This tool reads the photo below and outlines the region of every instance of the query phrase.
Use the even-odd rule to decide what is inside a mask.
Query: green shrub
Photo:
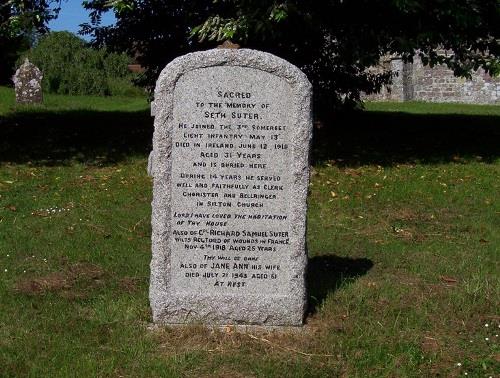
[[[94,49],[87,46],[84,40],[69,32],[51,32],[42,38],[38,43],[28,54],[29,59],[42,70],[44,76],[42,85],[45,91],[51,93],[75,95],[136,95],[143,92],[135,88],[132,82],[134,75],[128,71],[127,66],[131,59],[125,54],[110,53],[103,49]]]
[[[114,96],[137,97],[142,96],[146,96],[147,94],[144,88],[134,85],[128,77],[116,78],[108,78],[108,86],[110,93],[110,95]]]

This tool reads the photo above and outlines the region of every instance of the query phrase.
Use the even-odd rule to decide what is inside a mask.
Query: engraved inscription
[[[264,290],[274,295],[285,293],[290,276],[287,266],[287,251],[292,243],[289,210],[292,182],[291,172],[290,119],[286,109],[292,90],[285,81],[271,74],[250,68],[236,67],[211,67],[188,72],[179,79],[174,92],[176,107],[173,113],[171,191],[171,249],[177,252],[171,255],[172,289],[179,292],[200,292],[209,286],[226,294],[259,293]],[[206,84],[194,88],[192,82],[202,82]]]

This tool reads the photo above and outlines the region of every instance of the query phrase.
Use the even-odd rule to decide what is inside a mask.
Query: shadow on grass
[[[333,255],[322,255],[313,257],[309,259],[307,275],[307,283],[309,294],[309,306],[308,313],[311,314],[316,312],[329,294],[333,294],[337,290],[361,276],[366,274],[373,266],[373,262],[365,258],[356,258],[340,257]]]
[[[153,120],[147,111],[123,112],[111,112],[82,110],[78,111],[48,112],[42,111],[20,112],[8,117],[0,118],[0,162],[25,163],[30,162],[34,165],[52,166],[57,165],[65,165],[75,161],[91,165],[107,165],[116,163],[134,155],[147,156],[151,149],[153,129]]]
[[[325,127],[315,132],[312,157],[314,163],[323,163],[333,159],[338,166],[354,167],[366,164],[376,164],[384,166],[399,164],[432,164],[450,162],[464,162],[471,159],[492,162],[500,156],[500,116],[441,114],[416,114],[393,112],[368,111],[345,114],[339,114],[332,122],[331,127]]]
[[[315,131],[312,157],[315,164],[334,160],[338,166],[357,166],[365,164],[393,165],[403,163],[431,164],[452,161],[460,162],[469,159],[479,159],[490,163],[500,156],[500,116],[439,115],[368,111],[345,114],[337,114],[330,126]],[[0,162],[25,163],[30,162],[35,165],[63,165],[76,161],[91,165],[104,165],[117,163],[131,155],[147,156],[151,148],[153,121],[148,111],[102,111],[81,110],[77,111],[21,111],[0,119]]]

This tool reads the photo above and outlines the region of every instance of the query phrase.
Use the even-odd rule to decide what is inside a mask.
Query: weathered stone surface
[[[500,78],[496,77],[492,77],[480,69],[472,73],[472,77],[469,79],[455,77],[452,70],[443,65],[439,65],[432,68],[425,66],[419,58],[415,58],[413,66],[412,75],[413,90],[414,96],[411,100],[433,102],[452,102],[476,104],[500,104]]]
[[[400,58],[393,58],[382,61],[379,66],[373,67],[372,72],[382,72],[391,70],[395,75],[390,86],[385,87],[378,93],[365,96],[368,100],[381,101],[414,101],[437,102],[451,102],[477,104],[500,104],[500,78],[490,76],[481,69],[473,72],[470,79],[455,77],[452,70],[444,65],[438,65],[433,67],[425,66],[419,57],[415,56],[412,63],[404,63]]]
[[[169,324],[199,322],[210,324],[302,325],[306,303],[305,274],[307,261],[306,246],[306,201],[309,177],[308,155],[312,128],[311,109],[311,86],[305,75],[291,64],[273,55],[248,49],[216,49],[189,54],[175,59],[162,72],[156,86],[154,103],[155,127],[150,171],[154,179],[152,222],[152,249],[150,299],[154,322]]]
[[[42,90],[42,86],[41,84],[43,76],[41,71],[27,59],[17,70],[13,78],[15,89],[16,103],[29,104],[40,103],[43,101]]]

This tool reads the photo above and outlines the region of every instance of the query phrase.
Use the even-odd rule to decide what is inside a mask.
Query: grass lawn
[[[497,376],[500,369],[500,266],[500,106],[369,103],[365,112],[337,115],[330,126],[316,130],[308,215],[309,275],[310,309],[303,332],[290,333],[238,334],[231,329],[211,331],[199,327],[151,329],[148,296],[150,245],[151,179],[145,174],[152,133],[152,121],[146,101],[139,98],[107,98],[46,96],[45,106],[14,106],[12,89],[0,88],[0,376],[67,376],[264,377],[360,377]]]

